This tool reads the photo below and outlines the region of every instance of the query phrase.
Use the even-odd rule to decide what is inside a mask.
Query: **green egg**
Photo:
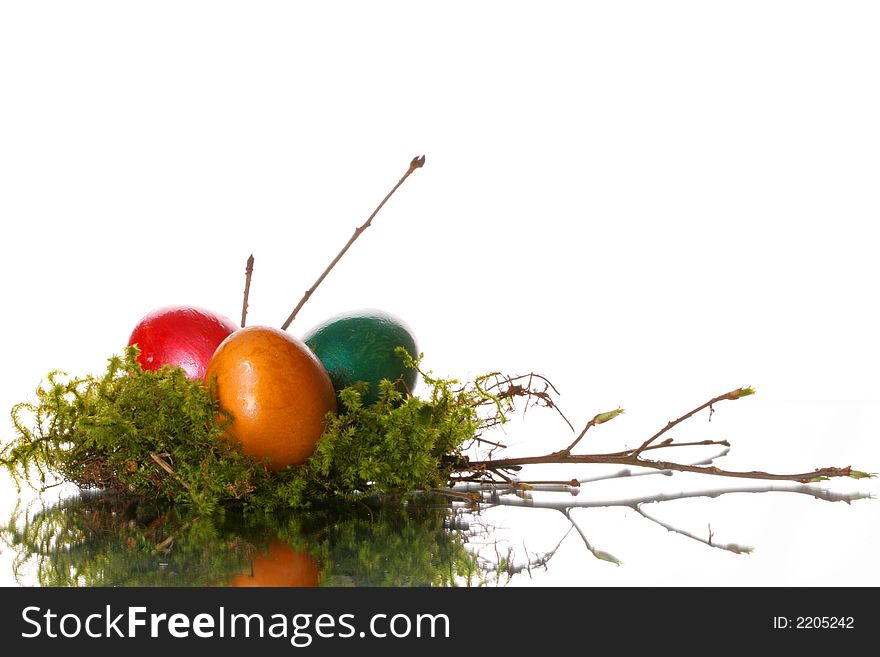
[[[417,358],[418,352],[415,339],[409,327],[401,319],[380,310],[369,309],[350,312],[335,316],[313,328],[303,337],[303,341],[313,350],[329,374],[337,393],[344,388],[360,381],[368,383],[368,392],[364,399],[365,403],[372,403],[378,399],[379,383],[383,378],[392,381],[402,380],[411,393],[416,383],[417,371],[406,367],[403,360],[395,351],[397,347],[404,347],[413,358]]]

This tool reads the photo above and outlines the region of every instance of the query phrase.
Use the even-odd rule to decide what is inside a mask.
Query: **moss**
[[[303,508],[318,502],[367,494],[400,494],[444,486],[467,441],[479,433],[485,422],[477,410],[487,405],[495,409],[492,397],[477,385],[463,385],[422,372],[426,392],[422,398],[402,393],[395,382],[382,381],[377,402],[365,404],[366,387],[360,383],[340,391],[340,411],[328,416],[326,430],[308,462],[276,473],[244,454],[237,442],[224,438],[223,413],[201,382],[189,380],[180,368],[165,367],[158,371],[144,371],[137,362],[137,347],[129,347],[121,357],[111,357],[103,375],[72,378],[56,370],[36,389],[36,400],[19,403],[11,411],[17,436],[0,451],[0,460],[18,480],[46,486],[55,476],[85,488],[110,489],[147,500],[174,501],[206,514],[230,506],[267,511],[282,508]],[[420,366],[406,355],[409,368]]]

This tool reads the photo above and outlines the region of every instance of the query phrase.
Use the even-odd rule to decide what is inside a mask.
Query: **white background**
[[[428,157],[314,295],[289,330],[298,335],[337,311],[379,307],[407,320],[435,373],[464,377],[490,370],[543,372],[562,390],[561,405],[576,424],[621,405],[628,413],[590,434],[593,450],[637,444],[670,419],[735,386],[755,385],[758,396],[721,406],[709,425],[703,415],[677,435],[731,440],[735,449],[718,466],[796,472],[834,464],[880,472],[880,322],[877,309],[880,148],[880,9],[873,2],[322,2],[0,2],[0,279],[3,313],[0,409],[26,398],[49,369],[97,373],[124,345],[137,320],[155,307],[175,303],[199,305],[239,319],[245,259],[255,255],[249,322],[279,326],[324,266],[419,153]],[[516,579],[520,584],[880,584],[875,555],[880,534],[877,503],[828,504],[805,498],[764,495],[670,503],[653,511],[695,532],[756,546],[749,558],[714,550],[617,511],[576,512],[594,542],[625,561],[620,568],[594,560],[572,536],[544,572]],[[565,426],[532,413],[508,437],[519,453],[542,453],[567,445]],[[565,520],[556,512],[516,511],[499,518],[512,533],[545,523],[565,531]],[[877,481],[832,483],[838,491],[879,492]],[[596,496],[634,492],[636,480],[623,480]],[[2,511],[10,509],[17,494],[4,478]]]

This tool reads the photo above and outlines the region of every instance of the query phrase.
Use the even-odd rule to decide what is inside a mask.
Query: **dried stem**
[[[574,428],[553,398],[551,391],[558,396],[559,392],[556,388],[545,376],[532,372],[527,374],[512,376],[503,375],[499,372],[494,372],[478,378],[475,382],[477,389],[488,397],[482,405],[493,405],[501,407],[502,402],[509,402],[518,397],[526,397],[526,402],[523,414],[527,411],[530,403],[554,409],[566,423],[573,432]],[[532,387],[535,380],[544,385],[543,390]],[[484,383],[488,381],[492,381],[488,386]],[[525,386],[520,382],[526,381]]]
[[[572,450],[584,437],[590,428],[598,424],[603,423],[609,419],[613,418],[618,412],[623,413],[622,409],[617,409],[619,410],[609,413],[602,413],[595,416],[587,423],[577,437],[565,449],[561,450],[560,455],[569,455]]]
[[[364,224],[355,229],[354,233],[345,245],[313,284],[306,292],[282,326],[283,331],[287,329],[301,309],[321,283],[361,234],[370,226],[373,219],[394,193],[415,170],[422,167],[425,162],[425,155],[413,158],[406,172],[382,200],[369,217]]]
[[[503,449],[507,447],[507,446],[501,443],[493,441],[488,440],[479,436],[475,436],[473,439],[475,442],[488,444],[496,448]]]
[[[599,464],[643,467],[660,470],[667,470],[705,474],[729,477],[769,480],[792,481],[806,483],[827,478],[852,476],[852,469],[848,466],[844,468],[834,467],[820,468],[810,472],[786,474],[778,474],[759,471],[729,471],[713,466],[703,466],[664,461],[641,459],[633,452],[623,454],[617,453],[578,455],[563,455],[558,452],[541,456],[472,461],[468,465],[468,469],[497,469],[518,466],[540,464]]]
[[[572,443],[569,444],[565,449],[560,452],[560,454],[565,455],[569,455],[571,451],[580,441],[586,434],[591,427],[595,425],[595,417],[587,423],[579,434]]]
[[[479,470],[471,475],[462,475],[449,480],[454,483],[456,490],[465,490],[469,492],[499,492],[503,490],[510,491],[515,490],[515,484],[538,485],[532,489],[538,490],[548,482],[534,481],[511,480],[500,482],[487,478],[492,471]],[[647,471],[633,472],[629,467],[613,473],[585,478],[573,478],[569,481],[550,482],[554,484],[562,484],[573,494],[578,494],[583,484],[595,483],[601,481],[642,476],[673,476],[672,470],[655,469]],[[729,447],[721,452],[694,462],[690,462],[689,465],[711,465],[715,460],[724,456],[728,453]],[[704,442],[696,443],[676,443],[676,446],[702,445]],[[705,442],[715,444],[715,440]]]
[[[246,263],[246,267],[245,286],[243,296],[243,300],[241,320],[241,327],[244,328],[246,324],[246,318],[248,310],[248,305],[249,293],[254,263],[254,257],[251,253]]]
[[[184,481],[162,457],[166,457],[170,455],[167,453],[158,454],[154,452],[150,454],[151,459],[165,471],[177,480],[182,486],[188,490],[190,490],[190,486]]]
[[[708,440],[685,442],[672,442],[670,439],[662,443],[652,445],[645,447],[642,451],[680,447],[715,445],[720,445],[726,447],[730,447],[729,441],[725,440],[715,441],[717,440]],[[632,454],[632,450],[613,453],[615,454],[622,455]]]

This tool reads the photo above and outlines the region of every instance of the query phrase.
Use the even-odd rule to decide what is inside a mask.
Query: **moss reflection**
[[[227,514],[209,517],[194,516],[176,507],[143,503],[112,495],[85,493],[33,512],[18,508],[0,530],[0,537],[14,552],[14,570],[17,581],[48,586],[442,586],[480,583],[481,575],[474,557],[465,548],[466,534],[452,527],[449,505],[428,503],[387,506],[356,505],[287,515]]]

